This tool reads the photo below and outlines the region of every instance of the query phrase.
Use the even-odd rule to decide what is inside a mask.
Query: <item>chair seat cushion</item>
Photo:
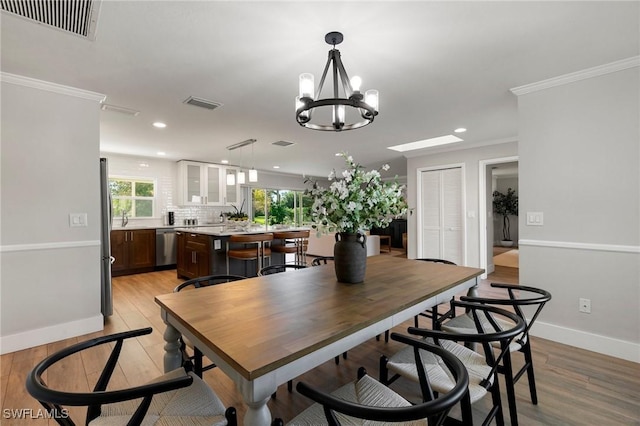
[[[440,340],[441,346],[458,357],[467,369],[469,377],[469,389],[471,404],[485,396],[488,391],[480,384],[490,373],[491,367],[487,365],[484,356],[458,343],[446,340]],[[455,381],[441,358],[427,351],[420,350],[423,363],[429,380],[434,391],[441,393],[446,393],[454,387]],[[388,370],[419,383],[419,378],[415,362],[413,347],[408,346],[392,356],[387,364]],[[427,337],[426,342],[434,344],[433,339]],[[488,382],[493,383],[493,375]]]
[[[411,405],[408,401],[390,389],[366,374],[361,379],[347,384],[332,393],[332,395],[351,402],[367,406],[384,407],[402,407]],[[288,423],[288,425],[313,426],[327,424],[327,422],[322,405],[316,403],[311,406],[301,413]],[[364,425],[369,426],[396,425],[399,423],[390,423],[366,420],[356,418],[347,416],[340,413],[335,414],[342,425]],[[413,422],[404,422],[403,425],[427,426],[427,420],[418,420]]]
[[[450,333],[469,334],[477,334],[477,329],[473,319],[469,313],[457,316],[445,322],[441,326],[442,330]],[[527,335],[524,333],[514,338],[509,347],[510,352],[518,352],[526,342]],[[481,320],[481,325],[485,331],[493,331],[494,328],[486,317],[482,314],[478,316]],[[497,324],[503,329],[507,329],[512,328],[513,324],[500,319],[496,319]],[[499,342],[491,342],[492,346],[499,347]]]
[[[227,424],[224,405],[210,387],[192,372],[186,373],[182,367],[168,373],[150,382],[152,383],[183,376],[187,374],[193,378],[193,384],[187,387],[154,395],[150,406],[142,425],[146,426],[157,425],[218,425],[223,426]],[[122,425],[126,424],[139,405],[142,399],[118,403],[103,405],[101,415],[89,423],[93,426],[114,425]]]

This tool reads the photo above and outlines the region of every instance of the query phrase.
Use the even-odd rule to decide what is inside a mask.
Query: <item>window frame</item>
[[[111,204],[115,217],[116,207],[113,203],[117,200],[131,200],[131,209],[127,217],[131,219],[152,219],[156,218],[156,213],[157,191],[158,187],[156,178],[151,177],[135,176],[110,175],[108,179],[109,191],[111,198]],[[131,196],[116,195],[111,192],[111,181],[123,181],[131,183]],[[151,200],[151,216],[136,216],[136,200],[145,201]],[[136,183],[143,183],[147,184],[151,183],[153,186],[153,197],[135,195],[135,189]]]

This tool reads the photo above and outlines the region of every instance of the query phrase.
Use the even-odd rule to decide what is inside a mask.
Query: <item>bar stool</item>
[[[289,253],[295,253],[295,264],[302,265],[306,265],[306,254],[310,232],[309,230],[299,230],[297,231],[292,231],[274,232],[273,236],[275,240],[281,240],[281,244],[274,244],[270,247],[273,252],[286,254]]]
[[[255,260],[257,264],[256,271],[256,275],[264,265],[265,258],[270,258],[271,254],[270,243],[275,236],[271,233],[260,233],[258,234],[239,234],[231,235],[226,245],[227,256],[226,260],[227,264],[227,274],[230,273],[229,263],[231,259],[236,259],[244,261],[251,261]],[[242,247],[236,247],[232,248],[230,244],[242,244]]]

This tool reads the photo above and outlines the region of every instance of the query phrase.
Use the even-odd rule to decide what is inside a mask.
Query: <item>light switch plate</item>
[[[87,225],[87,214],[85,213],[70,213],[69,216],[69,226],[72,227],[86,227]]]
[[[526,225],[531,226],[543,226],[543,212],[527,212],[526,215]]]

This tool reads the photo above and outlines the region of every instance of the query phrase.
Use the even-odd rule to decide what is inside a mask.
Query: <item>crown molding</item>
[[[98,93],[75,88],[58,84],[40,80],[13,74],[2,72],[0,75],[0,81],[11,84],[23,86],[56,93],[80,98],[94,101],[101,103],[106,99],[106,95]]]
[[[640,66],[640,56],[637,56],[590,68],[576,72],[563,75],[538,82],[516,87],[509,90],[517,96],[519,96],[554,87],[571,83],[590,78],[623,70],[634,67]]]

